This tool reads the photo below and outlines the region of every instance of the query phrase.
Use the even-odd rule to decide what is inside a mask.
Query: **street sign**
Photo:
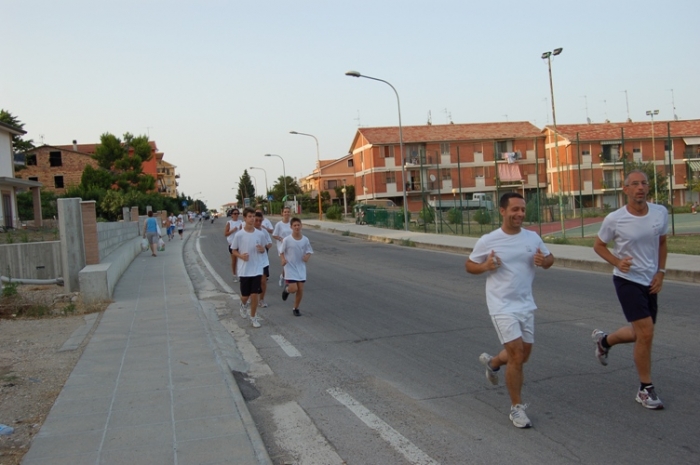
[[[186,207],[187,205],[187,201],[183,201],[182,203],[182,207]]]

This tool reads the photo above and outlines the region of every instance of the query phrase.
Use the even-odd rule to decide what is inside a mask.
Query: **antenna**
[[[357,117],[353,119],[357,121],[358,128],[359,127],[361,127],[360,113],[358,109],[357,112]]]
[[[630,115],[629,107],[628,94],[627,90],[624,90],[626,102],[627,116],[627,122],[632,122]]]
[[[150,129],[153,127],[148,126],[150,127],[146,127],[147,131],[147,137],[149,141],[150,139]]]
[[[446,107],[443,111],[446,115],[446,123],[449,124],[454,124],[452,118],[451,111],[450,113]]]
[[[676,113],[675,101],[674,94],[674,90],[672,89],[670,89],[670,91],[672,95],[673,116],[674,120],[677,121],[678,121],[678,117]]]
[[[503,116],[505,117],[507,123],[508,121],[508,114],[504,114]]]
[[[602,103],[604,103],[604,108],[605,122],[608,123],[610,122],[608,118],[607,109],[607,100],[603,100]]]
[[[432,119],[431,112],[429,109],[428,113],[428,117],[427,122],[428,125],[432,125]]]
[[[39,136],[41,141],[41,145],[44,145],[44,134],[40,134]]]
[[[587,99],[587,95],[583,95],[585,96],[580,96],[585,99],[584,100],[585,104],[585,108],[586,120],[588,124],[591,124],[591,119],[589,118],[588,107]]]

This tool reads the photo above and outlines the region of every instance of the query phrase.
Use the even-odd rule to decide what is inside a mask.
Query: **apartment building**
[[[308,193],[314,199],[319,191],[328,191],[332,202],[338,202],[335,188],[353,184],[355,173],[353,165],[353,154],[347,154],[346,156],[333,160],[320,160],[313,172],[300,180],[300,186],[303,192]]]
[[[28,180],[42,183],[44,190],[60,195],[64,194],[67,188],[80,184],[83,171],[87,165],[97,168],[99,164],[89,154],[59,146],[43,145],[24,154],[24,164],[25,168],[17,173],[17,177]]]

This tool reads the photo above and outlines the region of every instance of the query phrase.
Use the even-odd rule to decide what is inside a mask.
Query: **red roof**
[[[652,121],[643,122],[604,123],[592,124],[557,125],[557,129],[560,135],[571,141],[575,141],[577,132],[581,141],[594,141],[617,140],[622,138],[621,129],[624,129],[624,139],[650,139],[652,135]],[[670,123],[671,137],[700,137],[700,120],[683,120],[681,121],[654,121],[654,137],[659,138],[668,137],[668,123]],[[553,124],[545,127],[553,131]]]
[[[93,144],[75,144],[75,147],[77,147],[77,151],[83,153],[94,154],[96,153],[96,149],[100,144],[91,143]],[[66,150],[73,150],[74,146],[73,143],[69,145],[57,145],[54,147]],[[149,141],[149,146],[150,144],[151,149],[156,151],[158,150],[155,141]]]
[[[415,143],[474,140],[491,140],[514,139],[541,137],[541,130],[528,122],[502,122],[494,123],[456,124],[439,125],[403,126],[403,140],[404,144]],[[359,128],[358,133],[363,135],[369,143],[376,145],[395,144],[399,143],[399,129],[397,125],[393,127]]]

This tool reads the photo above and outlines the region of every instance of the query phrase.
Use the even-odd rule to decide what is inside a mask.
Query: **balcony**
[[[411,155],[407,156],[405,160],[406,166],[415,167],[430,165],[434,165],[438,164],[439,156],[430,155],[426,155],[424,152],[419,155]]]

